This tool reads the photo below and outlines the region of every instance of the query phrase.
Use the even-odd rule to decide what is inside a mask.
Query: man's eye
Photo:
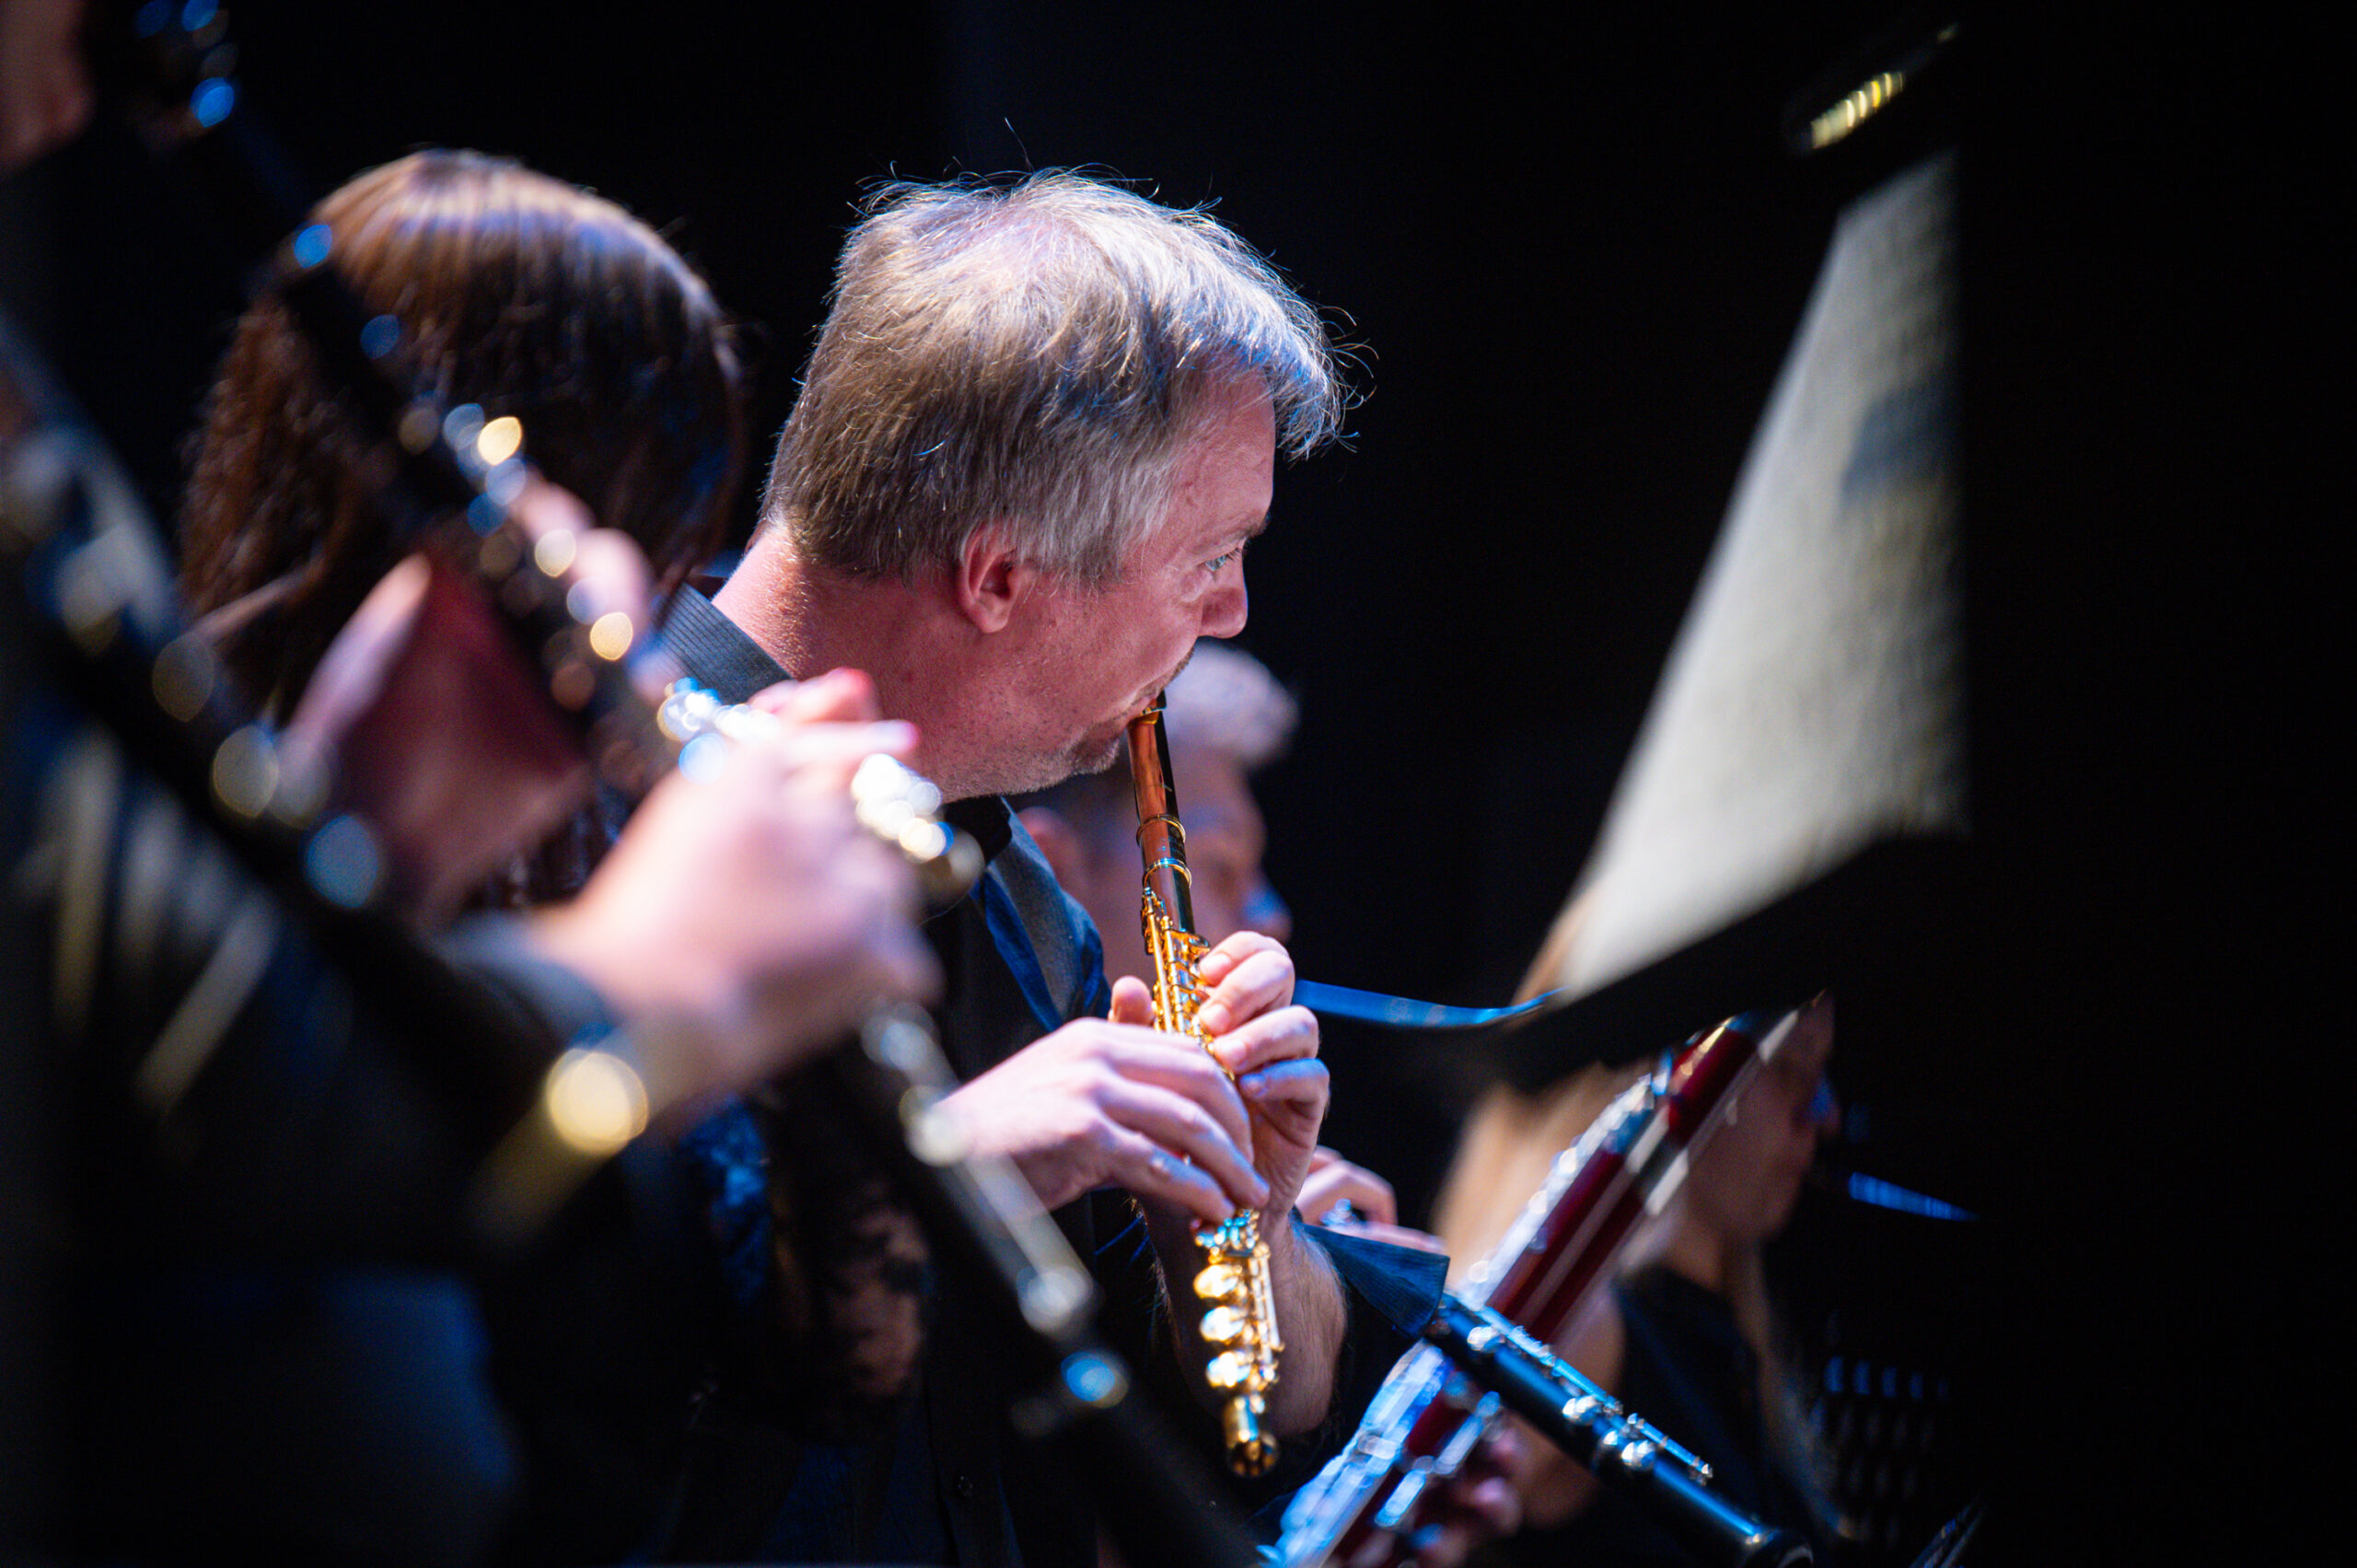
[[[1239,544],[1233,549],[1205,563],[1204,569],[1210,574],[1215,575],[1228,564],[1241,557],[1245,552],[1245,545]]]

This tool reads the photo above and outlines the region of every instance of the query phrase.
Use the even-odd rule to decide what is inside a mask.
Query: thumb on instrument
[[[1113,982],[1109,1018],[1114,1023],[1144,1027],[1154,1027],[1155,1017],[1151,992],[1144,981],[1132,976],[1124,976]]]

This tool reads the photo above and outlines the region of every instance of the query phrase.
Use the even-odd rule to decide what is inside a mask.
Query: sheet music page
[[[1582,879],[1550,946],[1565,958],[1552,982],[1585,994],[1686,947],[1823,875],[1882,837],[1961,831],[1966,815],[1960,595],[1954,158],[1945,154],[1897,177],[1844,213],[1736,491],[1729,514]]]

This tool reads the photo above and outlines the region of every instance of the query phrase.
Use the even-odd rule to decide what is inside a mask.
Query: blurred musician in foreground
[[[366,734],[335,748],[343,774],[371,792],[371,819],[422,867],[406,881],[412,905],[427,923],[447,920],[488,868],[572,817],[586,793],[588,766],[546,698],[500,644],[497,622],[433,552],[410,555],[374,505],[373,468],[283,305],[268,292],[243,316],[208,400],[180,526],[182,592],[231,674],[302,730],[308,708],[374,712],[399,750]],[[598,591],[653,624],[648,608],[713,552],[742,469],[743,388],[724,317],[702,279],[653,231],[608,201],[504,159],[440,150],[416,154],[354,178],[313,213],[334,235],[335,268],[365,303],[401,322],[396,371],[512,427],[546,484],[527,511]],[[725,874],[738,862],[658,867],[636,847],[602,879],[588,876],[600,842],[552,873],[575,901],[528,920],[528,939],[547,955],[592,971],[609,1001],[641,1015],[696,1005],[732,1032],[828,1041],[881,994],[905,994],[931,968],[898,918],[861,919],[848,946],[796,935],[794,918],[807,910],[818,925],[841,913],[817,862],[840,857],[852,909],[897,910],[908,885],[849,824],[841,784],[865,754],[909,748],[906,726],[877,726],[864,683],[851,678],[761,695],[761,704],[790,721],[779,745],[745,743],[737,749],[826,804],[795,806],[830,823],[822,854],[791,845],[811,864],[799,899],[750,922]],[[640,832],[688,833],[671,799],[694,800],[715,834],[748,807],[669,783],[656,790]],[[780,823],[734,823],[756,880],[795,836]],[[770,975],[789,952],[803,972],[771,994],[734,995],[748,977]],[[351,669],[324,660],[334,638],[363,646]]]
[[[1660,1214],[1628,1242],[1617,1279],[1563,1330],[1556,1347],[1573,1365],[1713,1468],[1713,1491],[1738,1509],[1812,1541],[1823,1562],[1829,1522],[1806,1426],[1774,1328],[1761,1267],[1761,1248],[1788,1222],[1820,1139],[1835,1128],[1837,1110],[1825,1072],[1834,1039],[1832,1001],[1818,997],[1782,1048],[1739,1092]],[[1457,1258],[1483,1256],[1553,1160],[1644,1066],[1583,1070],[1536,1101],[1500,1088],[1476,1110],[1437,1208],[1437,1225]],[[1552,1446],[1524,1433],[1518,1478],[1527,1527],[1492,1550],[1497,1562],[1690,1566],[1703,1562],[1667,1524],[1624,1493],[1600,1489],[1591,1475]]]
[[[352,987],[320,967],[170,808],[123,773],[102,741],[63,749],[28,833],[60,936],[56,1005],[78,1045],[64,1203],[75,1227],[58,1400],[65,1440],[56,1538],[72,1555],[420,1563],[621,1555],[644,1538],[654,1497],[609,1495],[577,1538],[516,1519],[540,1458],[516,1433],[551,1381],[491,1386],[470,1271],[480,1281],[563,1265],[594,1287],[583,1257],[683,1282],[674,1310],[693,1313],[691,1269],[673,1266],[690,1211],[668,1201],[661,1161],[626,1153],[557,1227],[563,1249],[503,1259],[477,1221],[503,1200],[504,1156],[567,1123],[560,1050],[583,1046],[641,1120],[666,1120],[810,1056],[881,996],[922,995],[935,970],[911,928],[907,871],[853,826],[843,781],[865,754],[910,749],[906,726],[876,724],[865,686],[849,677],[764,699],[787,720],[781,739],[738,744],[716,777],[664,781],[576,900],[531,918],[479,917],[449,932],[447,953],[502,998],[528,1047],[498,1104],[447,1104]],[[188,579],[239,669],[291,726],[290,750],[333,755],[341,801],[379,825],[398,904],[437,925],[491,865],[578,804],[586,767],[482,605],[435,557],[402,555],[350,466],[358,450],[273,299],[249,312],[212,399],[189,505]],[[677,255],[618,208],[499,160],[425,153],[360,179],[324,205],[353,286],[403,321],[405,361],[448,400],[524,415],[530,454],[574,494],[543,483],[517,504],[534,534],[572,549],[585,592],[646,622],[646,566],[630,536],[599,530],[577,496],[630,529],[673,577],[704,547],[735,478],[739,391],[716,308]],[[623,1343],[637,1330],[586,1288],[570,1308]]]
[[[842,252],[831,306],[771,473],[760,533],[712,608],[683,599],[668,635],[691,669],[729,697],[777,676],[854,666],[874,674],[882,712],[918,726],[917,761],[993,856],[978,891],[927,928],[948,976],[941,1034],[966,1086],[947,1102],[981,1147],[1010,1156],[1100,1272],[1113,1341],[1218,1451],[1191,1312],[1162,1310],[1201,1267],[1190,1230],[1252,1209],[1268,1243],[1284,1349],[1268,1418],[1290,1462],[1268,1484],[1291,1485],[1356,1411],[1337,1410],[1337,1378],[1376,1378],[1403,1342],[1292,1217],[1329,1094],[1313,1016],[1290,1003],[1293,964],[1275,939],[1241,930],[1216,943],[1201,967],[1213,1055],[1155,1029],[1145,985],[1106,981],[1096,932],[999,796],[1109,765],[1132,720],[1176,675],[1201,635],[1233,635],[1246,621],[1243,551],[1266,525],[1275,450],[1306,455],[1334,434],[1344,394],[1317,315],[1238,239],[1204,215],[1169,211],[1110,186],[1051,171],[1012,184],[893,189],[875,201]],[[694,1539],[703,1556],[865,1557],[970,1565],[1081,1562],[1097,1541],[1088,1502],[1016,1458],[995,1357],[943,1280],[919,1398],[883,1445],[790,1454],[791,1485],[760,1477],[704,1512],[750,1524]]]

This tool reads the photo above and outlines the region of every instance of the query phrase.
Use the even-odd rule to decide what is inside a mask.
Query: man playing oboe
[[[827,319],[773,463],[758,537],[713,607],[690,598],[676,610],[669,637],[690,668],[731,698],[788,672],[868,671],[884,714],[918,728],[916,761],[993,855],[981,887],[928,929],[948,981],[941,1032],[966,1086],[947,1102],[980,1146],[1010,1156],[1097,1269],[1116,1344],[1159,1384],[1184,1384],[1213,1452],[1189,1281],[1200,1266],[1190,1230],[1252,1209],[1268,1245],[1283,1353],[1267,1419],[1280,1439],[1355,1418],[1336,1398],[1339,1376],[1373,1382],[1405,1343],[1291,1216],[1328,1101],[1316,1019],[1291,1002],[1294,966],[1281,944],[1248,931],[1223,939],[1201,963],[1209,1051],[1155,1030],[1144,985],[1106,985],[1097,934],[999,796],[1109,765],[1132,719],[1180,668],[1199,635],[1233,635],[1245,622],[1244,548],[1266,527],[1275,450],[1305,455],[1332,438],[1345,395],[1315,311],[1221,225],[1065,173],[1016,183],[888,191],[849,238]],[[946,1295],[935,1304],[921,1396],[881,1447],[803,1451],[782,1498],[725,1497],[716,1512],[759,1518],[750,1535],[696,1534],[693,1551],[966,1563],[1084,1562],[1094,1549],[1089,1512],[1009,1451],[994,1352]],[[1298,1484],[1321,1445],[1295,1441],[1271,1485]],[[1418,1293],[1395,1274],[1395,1301]]]

